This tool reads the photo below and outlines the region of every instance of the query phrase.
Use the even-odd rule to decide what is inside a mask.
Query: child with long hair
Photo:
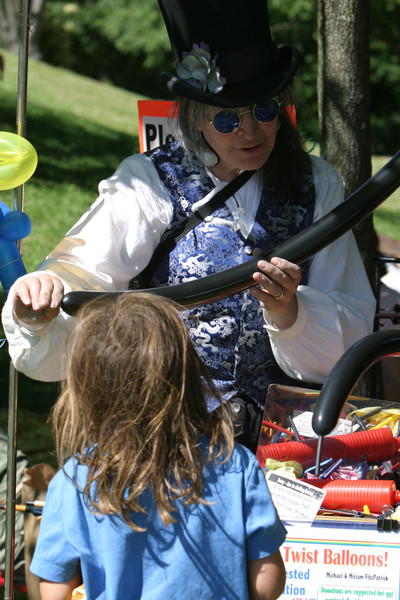
[[[232,422],[223,406],[213,412],[208,409],[207,398],[218,399],[218,393],[194,349],[177,306],[169,300],[146,292],[120,295],[116,300],[99,299],[82,307],[68,345],[67,377],[64,388],[53,410],[52,418],[60,469],[50,484],[31,570],[41,578],[40,589],[43,600],[62,600],[70,598],[73,590],[83,581],[88,600],[159,599],[276,599],[284,590],[285,572],[279,549],[285,538],[285,530],[276,513],[262,472],[254,456],[245,447],[234,443]]]

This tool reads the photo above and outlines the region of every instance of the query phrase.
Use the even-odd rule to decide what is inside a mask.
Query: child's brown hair
[[[166,298],[143,292],[122,294],[115,299],[102,298],[89,303],[80,310],[68,347],[67,377],[64,388],[53,410],[53,427],[60,466],[71,456],[88,467],[88,478],[83,492],[89,507],[94,511],[107,514],[120,514],[135,529],[133,512],[144,512],[139,496],[146,490],[152,490],[163,523],[173,522],[174,499],[181,498],[185,503],[202,502],[202,473],[205,460],[224,461],[231,455],[233,448],[232,422],[224,407],[210,413],[207,408],[205,394],[218,395],[207,372],[197,356],[180,315],[178,306]],[[204,457],[199,440],[202,435],[207,436],[209,443],[208,457]]]

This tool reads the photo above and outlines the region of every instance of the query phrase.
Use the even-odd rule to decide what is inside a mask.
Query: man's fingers
[[[40,274],[18,280],[13,287],[13,309],[16,317],[28,323],[51,321],[58,314],[63,296],[63,285],[60,279],[54,276],[46,274]]]

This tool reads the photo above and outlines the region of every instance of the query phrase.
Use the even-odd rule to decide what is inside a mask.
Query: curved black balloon
[[[328,435],[334,428],[347,399],[358,381],[368,368],[384,357],[391,354],[400,353],[400,330],[382,330],[370,334],[358,341],[345,352],[333,368],[323,386],[313,414],[312,427],[319,436]]]
[[[359,223],[368,216],[395,190],[400,186],[400,150],[395,156],[370,179],[332,211],[295,236],[279,245],[264,255],[267,260],[277,255],[299,265]],[[222,272],[174,286],[147,289],[148,292],[171,298],[184,307],[194,307],[232,295],[254,285],[252,275],[257,269],[258,258],[252,260]],[[61,307],[69,314],[75,314],[81,305],[98,296],[106,294],[104,292],[84,291],[76,291],[65,294]],[[107,292],[107,294],[114,294],[128,293],[124,292]]]

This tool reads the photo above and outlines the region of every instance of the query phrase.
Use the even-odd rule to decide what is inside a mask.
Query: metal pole
[[[6,543],[4,600],[14,600],[14,570],[15,548],[15,522],[16,488],[17,438],[18,404],[18,373],[10,361],[9,377],[8,422],[7,476],[6,515]],[[21,0],[19,14],[19,48],[16,129],[17,134],[26,137],[26,132],[27,81],[29,46],[30,0]],[[22,185],[15,189],[14,200],[14,209],[23,211],[24,186]],[[18,243],[19,250],[22,255],[22,244],[21,239]]]

